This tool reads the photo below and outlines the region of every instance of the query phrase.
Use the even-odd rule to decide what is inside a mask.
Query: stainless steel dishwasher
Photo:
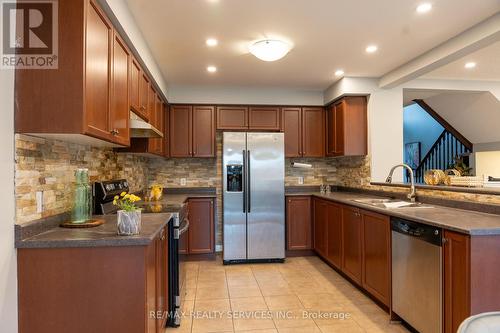
[[[439,228],[396,218],[391,218],[392,240],[392,305],[393,311],[406,322],[421,333],[438,333],[442,331],[442,230]]]

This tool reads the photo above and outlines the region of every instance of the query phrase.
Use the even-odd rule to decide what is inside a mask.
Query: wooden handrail
[[[473,149],[473,144],[467,139],[457,130],[443,118],[422,99],[414,99],[413,101],[419,105],[423,109],[449,132],[460,142],[469,150],[472,151]]]

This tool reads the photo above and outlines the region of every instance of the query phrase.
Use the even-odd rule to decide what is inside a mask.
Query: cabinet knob
[[[119,134],[119,131],[117,129],[113,129],[110,133],[113,135],[115,135],[115,136]]]

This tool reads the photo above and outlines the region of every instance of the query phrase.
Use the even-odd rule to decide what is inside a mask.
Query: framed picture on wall
[[[416,169],[419,165],[420,164],[421,152],[421,143],[419,142],[413,142],[405,144],[405,163],[409,165],[412,169]]]

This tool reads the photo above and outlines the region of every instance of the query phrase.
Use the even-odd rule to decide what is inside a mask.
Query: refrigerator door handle
[[[242,192],[243,190],[242,201],[243,213],[246,213],[246,150],[244,150],[242,151],[243,161],[243,166],[242,185]]]
[[[250,213],[251,211],[251,190],[250,186],[251,182],[250,161],[250,150],[248,150],[247,153],[247,180],[246,178],[247,186],[247,212]]]

